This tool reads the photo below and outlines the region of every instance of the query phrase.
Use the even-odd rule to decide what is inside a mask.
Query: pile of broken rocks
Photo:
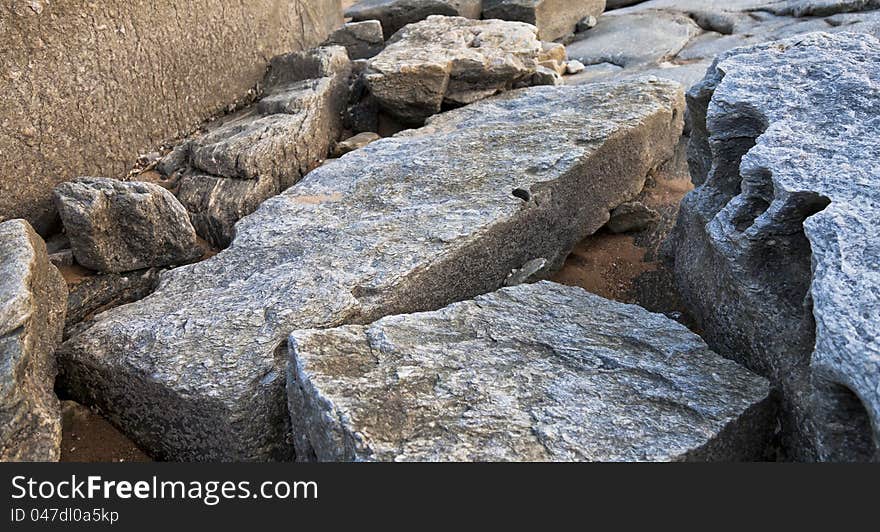
[[[0,460],[54,460],[60,458],[60,395],[96,409],[155,459],[177,461],[480,461],[879,460],[880,421],[880,4],[868,1],[608,1],[494,0],[473,1],[364,0],[348,10],[348,22],[320,47],[273,58],[256,102],[211,122],[155,159],[140,182],[86,177],[58,186],[54,196],[65,234],[44,240],[23,220],[0,222]],[[655,170],[673,158],[684,134],[693,189],[685,198],[664,248],[692,322],[690,329],[666,316],[545,280],[558,270],[577,242],[600,231],[638,231],[657,217],[637,200]],[[92,273],[69,288],[57,267],[86,269]]]

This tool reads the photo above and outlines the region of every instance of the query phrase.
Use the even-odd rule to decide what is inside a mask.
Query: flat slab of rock
[[[550,83],[538,73],[545,61],[565,62],[564,46],[542,43],[537,37],[535,27],[526,23],[491,20],[477,21],[459,17],[433,16],[424,21],[410,25],[394,36],[384,51],[370,61],[365,76],[372,93],[385,110],[399,120],[410,123],[422,123],[425,118],[440,112],[443,107],[464,105],[513,88],[553,83],[553,76],[561,82],[561,78],[551,71]]]
[[[346,48],[349,58],[353,60],[369,58],[373,57],[384,49],[384,37],[381,23],[377,20],[366,20],[359,22],[351,22],[334,31],[328,38],[325,44],[342,46]]]
[[[816,33],[794,39],[735,50],[721,56],[702,83],[689,92],[689,107],[693,120],[689,159],[696,190],[685,197],[676,229],[676,277],[680,292],[691,306],[710,345],[722,354],[738,357],[751,368],[769,377],[783,395],[782,437],[789,453],[796,459],[877,460],[880,437],[880,314],[880,153],[880,41],[867,35]]]
[[[525,22],[534,25],[538,28],[538,34],[541,39],[551,41],[565,37],[574,32],[578,22],[587,17],[598,17],[605,10],[605,0],[483,0],[483,19],[498,19]]]
[[[424,20],[432,15],[458,16],[474,19],[480,19],[483,0],[361,0],[354,5],[345,10],[345,16],[356,22],[360,21],[377,20],[381,23],[386,41],[406,25]]]
[[[45,244],[26,221],[17,219],[0,223],[0,462],[13,461],[57,461],[60,456],[61,430],[60,405],[53,388],[57,369],[54,352],[61,340],[67,294],[67,287],[60,273],[49,261]]]
[[[262,99],[250,107],[224,118],[209,126],[207,133],[189,142],[185,162],[190,168],[181,179],[177,196],[192,216],[193,223],[201,236],[217,247],[226,247],[233,238],[235,222],[254,211],[262,202],[289,187],[322,162],[327,156],[330,147],[340,135],[343,110],[346,106],[351,65],[344,47],[330,46],[276,57],[271,62],[269,71],[264,81],[265,93]]]
[[[385,315],[435,309],[501,287],[512,271],[537,258],[546,259],[545,275],[560,265],[575,244],[605,224],[610,210],[638,194],[650,169],[670,157],[682,129],[683,101],[679,85],[667,82],[633,82],[575,87],[537,87],[509,93],[434,117],[427,126],[372,143],[310,173],[305,179],[239,222],[234,243],[212,259],[164,273],[158,289],[146,299],[98,315],[90,328],[67,341],[60,351],[61,387],[84,404],[98,405],[109,418],[156,458],[178,460],[249,460],[290,459],[292,452],[284,373],[287,337],[292,330],[371,322]]]
[[[202,251],[187,212],[173,194],[160,186],[144,182],[125,182],[113,179],[87,177],[60,184],[54,191],[55,201],[77,262],[84,267],[101,272],[121,272],[186,263],[201,257]]]
[[[295,331],[291,336],[288,387],[298,458],[326,461],[620,461],[747,460],[763,457],[776,423],[767,380],[710,351],[697,335],[670,319],[635,306],[613,302],[577,288],[546,282],[501,290],[433,312],[385,317],[369,326],[355,325],[326,330]]]

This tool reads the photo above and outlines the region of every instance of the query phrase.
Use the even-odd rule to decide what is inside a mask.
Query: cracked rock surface
[[[605,8],[605,0],[483,0],[483,19],[498,19],[525,22],[534,25],[538,28],[538,35],[540,39],[548,41],[556,40],[570,35],[575,29],[578,22],[588,17],[598,17]]]
[[[554,71],[549,71],[549,81],[541,74],[543,62],[565,63],[565,48],[561,45],[545,43],[538,39],[535,27],[525,23],[494,20],[477,21],[459,17],[430,16],[427,20],[407,26],[390,40],[385,50],[370,61],[365,76],[372,93],[387,112],[403,122],[420,124],[428,117],[440,112],[444,107],[465,105],[509,89],[534,85],[561,83],[561,77]]]
[[[774,414],[767,381],[709,350],[699,337],[674,321],[636,306],[613,302],[577,288],[546,282],[507,288],[432,312],[390,316],[366,326],[354,325],[334,329],[298,331],[291,333],[288,390],[298,458],[325,461],[625,461],[736,460],[760,458],[773,432]]]
[[[571,87],[536,87],[512,92],[434,117],[425,127],[382,139],[319,168],[239,222],[233,244],[211,259],[164,273],[157,290],[145,299],[98,315],[87,329],[67,341],[60,350],[61,387],[81,403],[99,406],[108,418],[155,458],[177,460],[252,460],[289,459],[292,454],[284,375],[287,337],[292,330],[370,322],[389,314],[430,310],[501,287],[512,271],[537,258],[546,259],[545,275],[559,266],[574,244],[607,223],[609,210],[634,197],[642,188],[648,171],[670,157],[682,129],[683,97],[677,83],[641,81]]]
[[[59,271],[49,262],[45,243],[25,220],[16,219],[0,223],[0,461],[57,461],[60,456],[61,432],[60,405],[53,389],[57,368],[54,352],[61,338],[66,306],[67,287]]]
[[[372,20],[377,20],[381,23],[386,41],[406,25],[424,20],[432,15],[458,16],[474,19],[480,19],[483,0],[362,0],[345,10],[345,16],[351,18],[354,22]]]
[[[675,272],[681,294],[691,306],[710,347],[769,377],[782,396],[782,439],[789,457],[804,460],[877,460],[880,437],[880,274],[880,41],[868,35],[815,33],[797,38],[740,49],[722,55],[701,83],[688,92],[689,108],[693,121],[689,160],[696,188],[683,202],[675,232]]]
[[[114,179],[86,177],[60,184],[55,190],[55,203],[65,227],[74,257],[79,264],[95,271],[117,273],[147,268],[188,263],[203,254],[187,212],[173,194],[158,185],[144,182],[125,182]]]
[[[352,67],[344,47],[330,46],[276,57],[272,61],[264,82],[265,87],[262,99],[246,109],[223,118],[209,126],[206,133],[188,142],[182,151],[186,154],[179,169],[184,172],[177,195],[189,212],[198,234],[217,247],[226,247],[233,238],[235,222],[254,211],[262,202],[286,189],[322,162],[327,156],[330,147],[340,136],[342,116],[348,97],[347,86]]]

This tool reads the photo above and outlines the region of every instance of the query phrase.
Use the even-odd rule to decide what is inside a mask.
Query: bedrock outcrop
[[[61,432],[61,415],[59,402],[53,390],[56,373],[55,349],[60,342],[64,324],[67,293],[67,287],[59,271],[49,262],[45,243],[26,221],[18,219],[0,223],[0,461],[57,461],[60,456]]]
[[[808,460],[877,460],[880,437],[880,313],[880,149],[880,41],[868,35],[815,33],[806,36],[735,50],[719,57],[703,81],[687,94],[693,121],[689,161],[696,189],[684,199],[675,232],[675,267],[677,284],[713,349],[770,378],[782,400],[782,441],[789,458]]]
[[[352,325],[334,329],[297,331],[291,334],[287,385],[298,459],[328,461],[620,461],[747,460],[764,457],[776,420],[767,380],[710,351],[697,335],[670,319],[637,306],[611,301],[579,289],[545,281],[504,289],[431,312],[386,317],[370,325]]]
[[[682,128],[683,100],[679,84],[644,80],[580,87],[535,87],[509,93],[433,117],[426,126],[377,141],[319,168],[239,222],[232,246],[208,260],[164,273],[157,291],[143,300],[105,312],[60,348],[61,387],[83,404],[94,405],[154,457],[175,460],[259,460],[291,458],[293,452],[285,389],[286,338],[292,330],[372,322],[386,315],[430,310],[501,287],[512,271],[540,257],[547,267],[533,273],[540,278],[559,266],[575,244],[607,223],[610,210],[638,194],[650,170],[671,156]]]

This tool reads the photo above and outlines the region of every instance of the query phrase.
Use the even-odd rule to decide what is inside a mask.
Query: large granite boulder
[[[559,266],[575,244],[604,225],[611,209],[637,195],[650,169],[670,157],[682,129],[683,99],[679,85],[667,82],[633,82],[575,87],[538,87],[512,92],[437,116],[425,127],[382,139],[319,168],[239,222],[233,245],[209,260],[166,272],[155,292],[143,300],[99,314],[89,327],[60,348],[61,387],[83,404],[94,405],[154,457],[177,460],[262,460],[291,458],[284,372],[287,336],[295,329],[332,327],[350,323],[367,323],[389,314],[429,310],[501,287],[512,270],[541,257],[547,266],[535,275],[544,276]]]
[[[678,285],[712,348],[769,377],[782,397],[783,444],[792,459],[877,460],[877,444],[880,440],[880,320],[876,309],[880,308],[880,150],[880,41],[867,35],[819,33],[729,52],[719,58],[702,83],[689,91],[689,107],[693,121],[689,160],[696,189],[684,199],[676,229],[675,271]]]
[[[464,105],[509,89],[547,83],[544,76],[538,75],[544,61],[563,63],[565,59],[564,46],[542,43],[537,37],[535,27],[524,23],[492,20],[477,21],[459,17],[433,16],[424,21],[410,25],[395,35],[384,51],[370,61],[365,76],[373,95],[387,112],[403,122],[421,124],[424,119],[441,111],[443,107]]]
[[[480,19],[483,0],[361,0],[344,11],[346,16],[356,22],[360,21],[377,20],[381,23],[385,38],[388,39],[402,28],[409,24],[421,21],[433,15],[459,16],[474,19]]]
[[[538,28],[539,38],[550,41],[565,37],[574,32],[578,22],[587,17],[598,17],[605,9],[605,0],[483,0],[483,19],[498,19],[525,22],[534,25]]]
[[[637,306],[614,302],[577,288],[546,282],[501,290],[432,312],[386,317],[370,325],[352,325],[334,329],[297,331],[291,334],[287,383],[297,459],[303,460],[342,461],[615,461],[752,460],[764,457],[776,423],[768,381],[710,351],[704,342],[682,325]]]
[[[0,461],[57,461],[60,457],[61,427],[59,402],[53,390],[57,367],[54,351],[61,340],[67,293],[67,287],[58,270],[49,262],[45,244],[25,220],[11,220],[0,224]]]
[[[264,95],[256,104],[224,118],[209,126],[205,134],[187,142],[181,166],[190,166],[184,172],[177,195],[188,211],[199,235],[218,247],[226,247],[233,238],[235,222],[254,211],[262,202],[286,189],[318,165],[327,157],[330,147],[340,136],[343,112],[346,107],[351,64],[344,48],[340,46],[329,46],[277,57],[272,60],[264,82]]]
[[[193,227],[186,211],[172,193],[160,186],[144,182],[125,182],[113,179],[87,177],[60,184],[55,191],[55,202],[62,219],[76,261],[84,267],[101,272],[120,272],[187,263],[203,255]]]

